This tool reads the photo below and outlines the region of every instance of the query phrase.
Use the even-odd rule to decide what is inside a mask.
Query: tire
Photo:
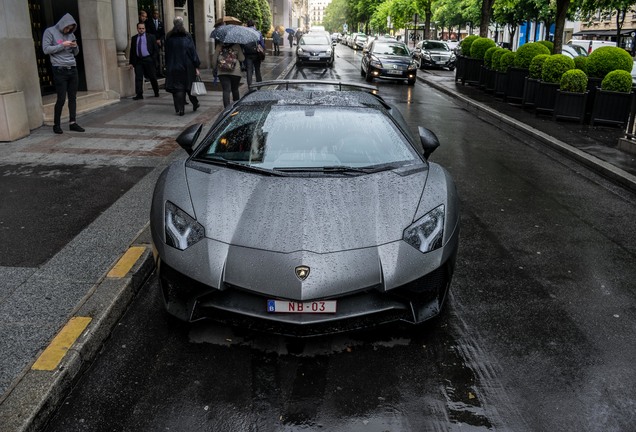
[[[455,66],[451,66],[453,67],[449,67],[448,70],[450,71],[454,71],[455,70]]]
[[[373,82],[373,77],[369,71],[368,70],[365,76],[365,78],[366,82],[370,83]]]
[[[408,79],[407,82],[408,85],[411,86],[415,84],[416,80],[417,79]]]
[[[360,75],[363,77],[367,76],[366,75],[365,71],[363,69],[361,65],[360,71]]]

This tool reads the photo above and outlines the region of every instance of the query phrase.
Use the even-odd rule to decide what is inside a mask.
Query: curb
[[[47,371],[28,369],[0,405],[0,432],[35,432],[43,428],[83,371],[97,356],[103,344],[128,306],[155,268],[151,244],[137,241],[142,237],[147,238],[147,225],[131,246],[143,247],[143,252],[125,276],[121,278],[112,278],[104,276],[95,286],[84,302],[79,305],[71,317],[91,317],[90,323],[68,350],[58,366],[53,371]]]
[[[418,79],[439,91],[456,99],[459,105],[479,118],[520,139],[529,137],[549,146],[553,149],[583,165],[631,191],[636,193],[636,176],[631,174],[596,157],[584,152],[517,120],[472,99],[454,92],[448,87],[418,75]]]

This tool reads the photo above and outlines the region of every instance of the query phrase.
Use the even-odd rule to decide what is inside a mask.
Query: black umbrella
[[[222,43],[227,44],[235,44],[233,43],[245,45],[260,41],[260,32],[247,27],[235,25],[224,25],[216,28],[211,33],[210,37],[217,40]]]

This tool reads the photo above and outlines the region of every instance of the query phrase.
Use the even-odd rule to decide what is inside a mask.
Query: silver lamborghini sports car
[[[157,180],[151,208],[151,227],[160,283],[168,312],[184,321],[212,319],[274,333],[301,336],[332,333],[397,321],[418,324],[441,313],[452,277],[459,240],[459,202],[454,182],[447,171],[427,158],[440,145],[434,133],[420,126],[419,137],[413,135],[399,111],[376,94],[378,89],[370,85],[295,80],[263,82],[220,114],[203,139],[199,138],[203,125],[190,125],[176,140],[190,155],[171,164]]]

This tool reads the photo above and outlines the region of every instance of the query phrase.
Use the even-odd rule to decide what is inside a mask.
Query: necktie
[[[138,36],[138,42],[137,49],[138,57],[142,57],[141,48],[142,37],[140,36]]]

